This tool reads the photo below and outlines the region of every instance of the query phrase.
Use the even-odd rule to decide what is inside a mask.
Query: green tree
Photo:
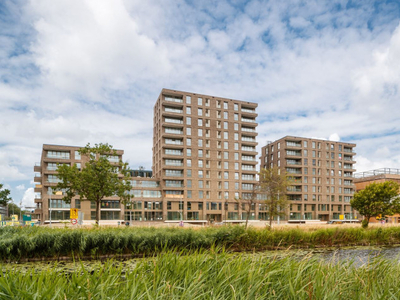
[[[101,202],[105,197],[118,196],[123,204],[130,200],[130,193],[131,185],[128,164],[121,161],[117,162],[111,162],[109,158],[116,155],[116,152],[111,145],[99,143],[92,147],[88,143],[85,148],[79,149],[82,159],[88,159],[81,171],[76,165],[70,166],[64,164],[58,166],[57,170],[60,181],[55,188],[64,191],[64,195],[63,200],[70,204],[72,198],[79,194],[81,201],[92,201],[96,203],[96,224],[99,224],[100,216],[100,210]]]
[[[286,211],[288,205],[286,193],[287,193],[287,188],[291,185],[291,181],[286,174],[281,174],[279,168],[275,167],[273,168],[264,168],[260,170],[259,177],[259,184],[260,198],[263,199],[267,206],[267,211],[269,215],[269,224],[271,229],[272,224],[272,220],[278,217],[282,217],[286,215]]]
[[[0,205],[5,206],[9,205],[8,204],[12,199],[13,198],[9,197],[10,193],[10,190],[8,189],[3,189],[3,184],[0,184]]]
[[[380,183],[373,183],[369,184],[366,188],[355,193],[354,197],[350,202],[352,207],[357,210],[360,214],[364,216],[363,227],[368,227],[369,221],[371,217],[377,217],[381,214],[383,218],[384,217],[395,214],[400,212],[399,184],[393,181],[388,181]]]

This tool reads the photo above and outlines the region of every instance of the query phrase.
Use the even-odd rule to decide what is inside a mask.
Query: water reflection
[[[349,263],[351,262],[354,266],[359,267],[367,264],[372,262],[376,258],[382,258],[387,260],[391,260],[395,262],[400,261],[400,247],[369,247],[367,248],[338,249],[330,251],[325,251],[315,254],[320,257],[325,261],[335,263]]]

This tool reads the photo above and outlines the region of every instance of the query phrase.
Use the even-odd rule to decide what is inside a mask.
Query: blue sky
[[[152,109],[162,87],[255,102],[259,103],[259,145],[289,135],[322,138],[357,143],[357,172],[381,167],[400,168],[400,120],[398,116],[400,77],[400,1],[262,1],[216,0],[212,1],[100,0],[2,0],[0,6],[0,182],[10,189],[16,203],[33,204],[33,165],[40,160],[42,144],[85,145],[89,143],[107,142],[125,151],[125,158],[134,169],[140,165],[151,168],[152,122]]]

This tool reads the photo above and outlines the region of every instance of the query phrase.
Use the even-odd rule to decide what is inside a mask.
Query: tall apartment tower
[[[243,213],[239,203],[240,199],[252,190],[252,186],[256,181],[257,168],[256,151],[257,122],[256,103],[247,102],[179,91],[163,89],[154,107],[153,160],[153,176],[160,181],[163,204],[163,220],[212,220],[217,221],[242,219]]]
[[[341,214],[347,219],[352,219],[356,217],[355,212],[350,205],[355,189],[353,179],[353,175],[355,171],[355,154],[354,149],[356,144],[290,136],[286,136],[278,140],[269,143],[262,148],[261,163],[261,168],[278,167],[282,172],[286,172],[293,179],[293,184],[288,190],[287,195],[290,205],[288,216],[288,220],[317,219],[325,221],[333,219],[340,219]]]

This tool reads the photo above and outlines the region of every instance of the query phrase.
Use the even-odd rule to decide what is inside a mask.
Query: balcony
[[[287,186],[287,191],[290,192],[302,192],[301,186],[289,186],[288,188]]]
[[[257,171],[255,167],[252,165],[242,165],[242,166],[241,170],[244,171]]]
[[[246,127],[242,126],[241,129],[242,132],[256,133],[257,135],[256,129],[253,127]]]
[[[302,165],[301,160],[286,159],[286,164],[289,165]]]
[[[35,174],[34,177],[34,182],[41,183],[42,181],[42,179],[41,174]]]
[[[165,139],[164,144],[169,145],[183,145],[183,140],[177,140],[169,139]]]
[[[166,127],[164,131],[163,136],[170,136],[183,135],[183,130],[182,130],[178,128],[172,128]]]
[[[183,109],[176,108],[172,107],[164,107],[163,114],[165,116],[175,116],[180,115],[180,117],[183,113]]]
[[[351,155],[355,155],[356,154],[353,150],[352,148],[348,148],[344,147],[343,150],[344,153],[347,153]]]
[[[34,171],[35,172],[41,172],[42,170],[41,164],[38,162],[36,164],[35,162]]]
[[[164,96],[164,100],[168,102],[174,103],[178,103],[182,104],[183,103],[183,99],[181,98],[170,96]]]
[[[182,128],[184,123],[182,119],[171,118],[165,117],[163,126],[172,126]]]
[[[243,108],[242,106],[240,113],[241,111],[241,115],[243,116],[256,117],[257,115],[256,110],[252,108]]]
[[[242,136],[242,137],[241,141],[245,142],[249,142],[254,143],[256,142],[256,139],[253,137],[246,136]]]
[[[286,152],[286,156],[302,156],[302,154],[300,150],[296,151],[292,151],[288,150]]]
[[[256,148],[255,147],[247,146],[242,146],[241,149],[242,151],[247,152],[256,152]]]
[[[286,141],[286,148],[301,148],[301,142],[299,141]]]
[[[256,123],[256,120],[255,119],[251,119],[242,117],[241,120],[242,122],[249,123]]]

